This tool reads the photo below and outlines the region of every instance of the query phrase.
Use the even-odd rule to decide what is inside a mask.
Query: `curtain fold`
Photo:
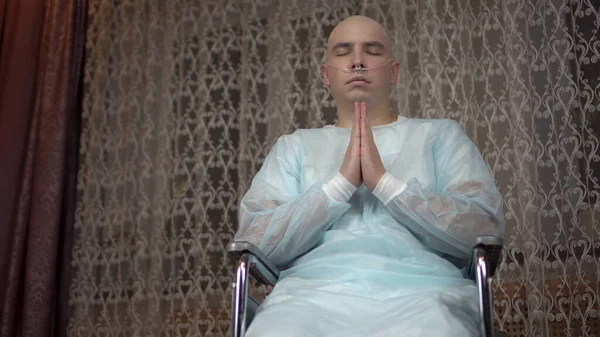
[[[64,282],[71,279],[67,274],[71,252],[69,245],[73,218],[76,173],[77,169],[79,102],[85,35],[85,1],[55,1],[42,2],[3,1],[0,5],[1,10],[0,85],[0,234],[0,298],[1,302],[0,323],[0,337],[66,335],[66,313],[58,311],[67,309],[68,293]]]

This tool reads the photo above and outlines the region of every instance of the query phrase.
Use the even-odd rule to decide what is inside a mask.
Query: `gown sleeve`
[[[388,172],[384,175],[373,192],[385,205],[388,211],[398,222],[404,225],[423,243],[431,249],[462,259],[467,259],[478,237],[484,235],[504,236],[504,222],[501,196],[495,185],[488,168],[476,147],[456,122],[450,121],[440,132],[433,148],[433,161],[436,180],[434,191],[424,190],[417,179],[410,179],[406,182],[397,179]]]
[[[256,245],[279,267],[284,267],[299,256],[305,253],[318,243],[327,229],[350,207],[350,203],[332,198],[324,191],[325,182],[316,183],[302,191],[300,183],[302,168],[302,146],[300,138],[291,134],[280,137],[266,158],[260,170],[254,177],[250,188],[241,201],[239,211],[239,228],[233,240],[240,241],[247,241]]]

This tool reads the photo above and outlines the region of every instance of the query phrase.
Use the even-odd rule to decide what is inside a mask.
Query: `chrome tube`
[[[476,279],[479,296],[479,304],[481,324],[481,330],[484,334],[483,337],[493,337],[492,307],[492,295],[490,285],[488,272],[489,270],[487,258],[484,248],[476,247],[473,252],[476,268]]]
[[[232,333],[232,337],[243,337],[246,329],[246,314],[247,304],[248,284],[248,280],[250,264],[250,254],[244,254],[239,259],[237,267],[235,283],[232,284],[232,294],[233,298],[232,305],[232,324],[231,329]]]

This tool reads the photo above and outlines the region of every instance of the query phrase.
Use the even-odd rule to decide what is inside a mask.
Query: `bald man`
[[[408,119],[392,113],[389,95],[398,77],[399,63],[393,60],[390,38],[378,23],[366,17],[354,16],[339,23],[329,36],[327,62],[321,68],[325,83],[337,101],[338,124],[316,129],[299,130],[279,138],[242,200],[239,213],[240,225],[235,240],[255,243],[282,271],[279,281],[262,305],[247,332],[247,337],[418,336],[479,336],[477,317],[477,294],[472,282],[464,278],[462,273],[478,235],[503,235],[504,228],[501,197],[479,152],[457,123],[450,120]]]

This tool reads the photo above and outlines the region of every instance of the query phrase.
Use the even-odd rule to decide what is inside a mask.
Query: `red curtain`
[[[0,0],[0,333],[1,337],[64,335],[66,327],[70,252],[75,192],[83,57],[85,44],[85,21],[87,6],[87,0]]]

